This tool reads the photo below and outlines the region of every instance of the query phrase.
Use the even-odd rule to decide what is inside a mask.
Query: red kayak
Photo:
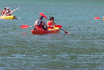
[[[60,29],[59,27],[54,27],[52,28],[48,28],[48,30],[41,30],[33,29],[31,30],[32,34],[38,35],[51,34],[55,33],[59,33]]]

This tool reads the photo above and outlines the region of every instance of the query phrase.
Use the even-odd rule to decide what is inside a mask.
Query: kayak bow
[[[8,19],[12,20],[10,19],[16,19],[16,16],[10,15],[12,16],[0,16],[0,19],[10,20]]]

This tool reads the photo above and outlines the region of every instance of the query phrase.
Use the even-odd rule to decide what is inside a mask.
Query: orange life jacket
[[[52,21],[48,21],[47,24],[48,27],[52,27],[56,24]]]

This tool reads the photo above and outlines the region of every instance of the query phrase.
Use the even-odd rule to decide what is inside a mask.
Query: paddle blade
[[[55,25],[55,27],[63,28],[62,27],[61,25]]]
[[[63,30],[65,34],[70,34],[68,32],[63,29],[60,30]]]
[[[65,32],[64,30],[65,34],[69,34],[66,30]]]
[[[21,29],[25,29],[30,27],[27,25],[21,25]]]
[[[101,17],[94,17],[95,21],[97,19],[101,19]]]
[[[42,16],[46,19],[49,19],[42,13],[39,14]]]

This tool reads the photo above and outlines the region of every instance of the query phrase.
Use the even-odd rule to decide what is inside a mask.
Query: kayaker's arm
[[[14,11],[11,11],[11,13],[14,13]]]

